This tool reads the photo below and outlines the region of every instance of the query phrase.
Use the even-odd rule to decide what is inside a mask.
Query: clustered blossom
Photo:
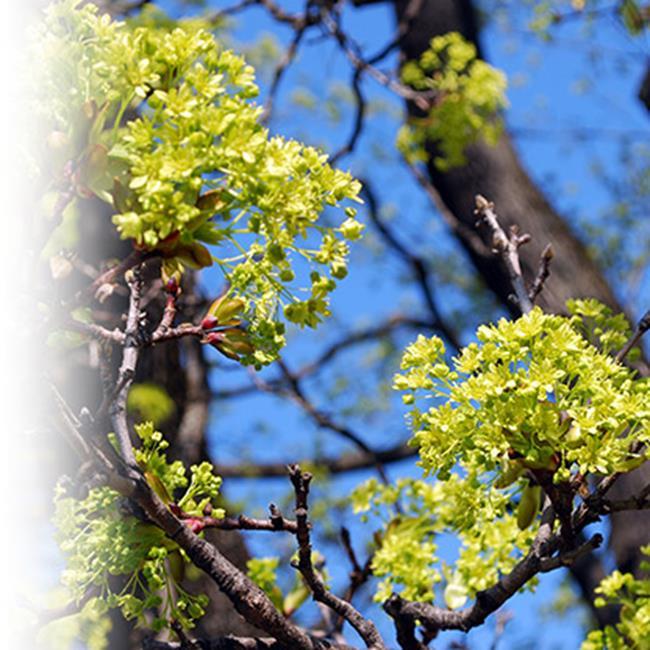
[[[432,38],[429,48],[423,52],[418,60],[409,61],[402,67],[402,81],[420,91],[433,91],[435,99],[429,113],[422,117],[413,117],[398,133],[397,146],[410,161],[425,159],[424,147],[427,142],[435,143],[441,153],[435,158],[435,165],[443,171],[466,162],[464,151],[469,145],[479,140],[492,144],[496,143],[502,131],[502,123],[499,114],[507,105],[505,94],[507,82],[504,74],[478,58],[475,45],[466,40],[457,31]]]
[[[650,382],[615,360],[610,353],[622,347],[630,336],[628,323],[594,300],[570,301],[571,317],[544,314],[538,307],[515,321],[504,320],[478,329],[476,339],[449,363],[441,339],[421,336],[406,349],[394,385],[410,408],[408,417],[425,477],[398,481],[396,485],[385,486],[372,479],[356,489],[352,499],[356,512],[373,513],[383,521],[382,543],[373,560],[373,573],[382,578],[376,597],[381,601],[397,590],[407,599],[435,600],[437,586],[448,607],[461,607],[467,598],[495,583],[499,575],[508,572],[527,551],[534,536],[542,490],[534,481],[536,471],[566,486],[571,479],[629,471],[644,462],[648,451],[630,452],[633,441],[646,450],[650,441]],[[439,535],[452,532],[461,541],[457,559],[452,567],[440,562],[436,556]],[[435,476],[438,480],[432,484],[426,476]]]
[[[359,238],[362,228],[351,205],[341,208],[342,202],[359,200],[360,183],[349,174],[328,165],[326,155],[311,147],[270,134],[260,123],[261,109],[252,100],[258,93],[253,70],[242,58],[222,48],[211,33],[193,22],[169,31],[154,25],[138,26],[111,20],[90,3],[77,9],[77,0],[65,0],[47,7],[45,22],[34,38],[34,57],[40,61],[33,91],[48,150],[40,171],[57,179],[54,185],[71,185],[79,197],[98,197],[113,206],[113,222],[123,238],[131,239],[138,249],[158,252],[163,258],[163,275],[170,278],[186,269],[219,265],[233,293],[245,299],[251,351],[241,357],[243,362],[260,366],[273,360],[285,342],[281,315],[301,326],[315,327],[329,312],[329,295],[347,272],[348,242]],[[327,208],[341,211],[339,226],[325,227],[319,219]]]

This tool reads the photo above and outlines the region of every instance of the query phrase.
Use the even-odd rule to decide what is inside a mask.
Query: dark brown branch
[[[416,638],[416,620],[409,616],[405,616],[402,611],[403,602],[399,596],[394,595],[386,601],[383,606],[387,614],[393,618],[396,630],[396,637],[399,645],[402,650],[427,650],[427,647]]]
[[[258,0],[242,0],[235,4],[217,11],[208,17],[208,21],[213,24],[217,23],[227,16],[236,14],[250,6],[259,4]]]
[[[626,499],[612,500],[604,499],[597,501],[592,507],[602,514],[608,514],[612,512],[620,512],[624,511],[650,509],[650,483],[642,489],[638,495],[630,497]]]
[[[279,359],[278,363],[288,387],[288,394],[312,419],[317,425],[333,432],[353,443],[358,449],[374,459],[374,465],[383,482],[388,483],[388,478],[382,465],[377,456],[376,452],[355,432],[348,427],[334,421],[329,415],[318,409],[306,396],[297,378],[291,372],[284,361]],[[260,386],[267,390],[262,382]],[[287,392],[278,390],[274,392]]]
[[[378,459],[382,464],[386,464],[417,456],[417,449],[404,442],[388,449],[375,451],[371,454],[361,451],[352,452],[333,458],[326,458],[303,461],[304,464],[313,465],[326,470],[331,474],[337,474],[367,469],[375,467]],[[263,464],[249,464],[217,466],[215,471],[224,478],[244,478],[277,477],[286,475],[286,463],[265,463]]]
[[[301,380],[317,372],[327,363],[333,360],[338,354],[359,343],[363,343],[389,335],[392,331],[402,327],[413,328],[419,330],[436,330],[437,328],[428,320],[399,315],[389,316],[386,321],[377,325],[351,332],[329,346],[315,360],[304,365],[293,372],[294,376]],[[219,399],[227,399],[247,395],[260,389],[258,385],[252,383],[246,385],[223,389],[215,392],[214,396]],[[283,382],[281,377],[266,379],[266,386],[274,390],[282,388]]]
[[[324,350],[315,361],[305,365],[294,373],[297,378],[302,379],[314,373],[324,365],[330,361],[341,352],[356,344],[366,342],[386,336],[396,329],[406,327],[421,330],[438,330],[437,324],[425,319],[399,315],[395,315],[390,317],[383,323],[350,333]]]
[[[308,27],[312,24],[305,19],[295,30],[293,38],[282,58],[275,69],[268,96],[260,121],[265,124],[270,120],[276,95],[281,81],[285,72],[296,56],[299,46],[305,34]]]
[[[550,274],[550,263],[554,256],[554,252],[551,244],[547,244],[540,257],[540,262],[537,274],[529,292],[529,298],[532,304],[541,292],[546,281]]]
[[[306,20],[317,20],[313,17],[309,17],[309,15],[295,14],[291,14],[283,10],[281,7],[271,0],[257,0],[257,3],[265,7],[276,21],[290,25],[295,29],[299,29],[303,25]]]
[[[342,543],[352,566],[352,570],[349,575],[350,582],[343,596],[343,600],[351,603],[354,596],[361,586],[366,583],[372,574],[371,564],[372,565],[373,554],[370,554],[362,567],[359,563],[352,545],[350,533],[346,527],[341,527],[340,531]],[[341,631],[345,620],[343,617],[339,617],[335,625],[335,629],[340,632]]]
[[[198,536],[186,525],[176,517],[152,490],[143,477],[135,480],[129,480],[129,487],[121,492],[125,497],[133,499],[144,511],[146,515],[185,551],[192,562],[214,580],[217,585],[231,601],[238,612],[251,624],[264,631],[286,646],[298,650],[314,650],[319,647],[305,632],[288,621],[277,611],[266,594],[243,573],[227,560],[212,544]]]
[[[634,333],[631,338],[615,357],[618,362],[622,362],[634,346],[639,342],[642,337],[650,328],[650,310],[647,310],[638,323]]]
[[[384,609],[395,619],[398,635],[402,634],[402,647],[417,649],[414,631],[417,622],[433,635],[442,630],[461,630],[466,632],[480,625],[523,586],[537,574],[572,565],[602,544],[603,538],[598,533],[575,548],[567,547],[566,540],[562,533],[553,533],[553,522],[556,515],[547,495],[540,528],[530,550],[512,571],[487,590],[478,593],[474,605],[458,611],[441,608],[427,603],[405,601],[397,595],[393,595],[384,605]],[[642,509],[650,507],[650,485],[646,486],[641,493],[632,498],[613,502],[605,500],[603,496],[617,478],[615,473],[602,481],[594,493],[572,514],[573,529],[577,535],[591,522],[598,520],[600,514],[629,509]]]
[[[599,534],[595,534],[587,541],[575,549],[562,553],[555,557],[551,558],[546,558],[541,561],[539,571],[543,573],[551,571],[561,567],[567,567],[571,565],[583,556],[600,547],[604,538]]]
[[[297,532],[296,522],[280,517],[276,517],[265,519],[258,519],[249,517],[245,515],[241,515],[237,517],[226,517],[222,518],[204,517],[200,520],[204,524],[205,528],[212,528],[229,531],[235,530],[266,531],[272,532],[285,531],[294,534]]]
[[[285,646],[299,650],[315,650],[321,646],[320,642],[312,640],[305,632],[288,621],[275,608],[267,595],[244,574],[231,563],[210,543],[196,535],[188,524],[179,519],[171,510],[153,491],[136,465],[130,439],[126,415],[126,396],[134,375],[141,343],[141,324],[140,302],[142,286],[139,268],[127,273],[127,281],[130,291],[130,300],[126,326],[123,356],[117,380],[117,389],[107,385],[109,393],[105,398],[109,401],[108,411],[111,418],[111,424],[117,436],[121,455],[116,457],[117,465],[103,457],[101,451],[92,444],[85,446],[95,458],[100,471],[106,473],[106,483],[141,508],[147,518],[158,526],[186,552],[190,560],[210,577],[234,605],[235,609],[252,625],[266,632]],[[84,425],[80,420],[73,417],[63,418],[64,428],[78,435]],[[241,520],[236,525],[244,526],[251,521]],[[277,527],[278,518],[274,516],[272,525]],[[70,409],[62,408],[62,412],[67,413]],[[106,433],[97,430],[97,436]],[[87,450],[80,446],[82,454]]]
[[[367,63],[371,65],[375,65],[385,58],[391,52],[400,45],[411,28],[414,22],[418,17],[421,11],[423,4],[423,0],[410,0],[399,22],[394,38],[378,52],[367,59]]]
[[[424,111],[428,111],[434,103],[439,94],[435,91],[427,91],[421,92],[403,84],[368,63],[360,54],[360,49],[331,17],[328,13],[324,12],[321,16],[322,22],[355,69],[367,74],[399,96],[412,102]]]
[[[472,229],[459,220],[450,209],[446,206],[439,193],[433,185],[426,177],[422,171],[415,165],[404,160],[407,167],[416,181],[425,192],[435,207],[442,218],[453,233],[458,237],[473,254],[479,257],[487,257],[491,255],[490,251],[485,245],[478,234]]]
[[[244,637],[227,636],[223,637],[210,639],[199,638],[194,643],[202,650],[287,650],[287,646],[273,638],[255,637]],[[146,638],[143,644],[143,650],[183,650],[182,644],[176,642],[171,642],[159,641],[153,638]],[[345,644],[333,643],[327,640],[327,644],[323,643],[321,648],[331,650],[358,650],[355,648]],[[316,639],[314,643],[319,643]]]
[[[615,472],[600,480],[593,492],[585,498],[583,503],[579,506],[573,514],[573,526],[574,530],[581,530],[586,525],[599,519],[600,511],[604,508],[605,496],[622,476],[624,472]],[[629,457],[633,458],[639,454],[643,447],[642,443],[635,441],[630,446],[629,453]],[[642,497],[648,496],[644,490],[641,494]]]
[[[298,465],[289,466],[290,477],[295,491],[295,514],[298,531],[296,535],[298,542],[298,561],[296,566],[301,573],[312,593],[315,600],[324,604],[350,623],[364,641],[367,647],[376,650],[387,650],[382,639],[373,623],[364,617],[349,603],[328,591],[322,579],[313,567],[308,515],[308,500],[309,486],[312,476],[307,472],[302,472]]]
[[[355,68],[352,77],[351,86],[355,100],[356,108],[352,131],[346,143],[337,151],[332,155],[329,161],[331,165],[335,165],[345,156],[353,152],[363,129],[363,124],[367,106],[361,88],[361,80],[362,68]]]
[[[514,568],[509,574],[503,576],[495,585],[477,594],[474,604],[462,610],[452,610],[425,603],[404,601],[400,596],[393,594],[384,605],[384,608],[395,621],[397,626],[406,626],[413,625],[417,622],[430,632],[434,634],[442,630],[456,630],[467,631],[482,624],[489,615],[493,613],[541,570],[543,558],[551,558],[553,553],[559,549],[561,544],[561,537],[552,533],[554,514],[551,506],[546,506],[538,532],[529,552]]]

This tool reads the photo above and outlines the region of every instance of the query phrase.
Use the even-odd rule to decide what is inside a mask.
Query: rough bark
[[[481,193],[495,203],[504,226],[517,225],[532,236],[531,243],[519,250],[525,277],[532,278],[538,265],[540,252],[550,242],[555,250],[551,273],[538,302],[546,311],[563,312],[567,298],[594,297],[620,312],[620,306],[611,287],[565,219],[555,210],[525,170],[508,135],[504,134],[497,146],[476,143],[467,152],[468,164],[443,174],[433,163],[437,151],[431,146],[428,168],[430,179],[448,209],[463,223],[472,226],[474,222],[474,195]],[[402,60],[416,59],[434,36],[456,30],[480,48],[475,8],[469,0],[425,0],[419,13],[401,43]],[[639,546],[647,541],[647,532],[650,528],[650,512],[613,514],[611,522],[611,535],[609,545],[620,569],[638,572],[640,559]],[[512,292],[506,271],[497,257],[482,257],[466,246],[469,257],[489,288],[513,313],[515,309],[508,297]],[[579,583],[583,594],[591,594],[602,575],[602,567],[589,555],[573,573]],[[629,496],[650,480],[650,465],[646,465],[630,475],[622,477],[611,492],[614,499]],[[398,23],[409,5],[409,0],[393,0]],[[418,108],[408,103],[407,108],[411,114],[417,114]],[[607,622],[608,616],[605,611],[598,619],[601,624]]]

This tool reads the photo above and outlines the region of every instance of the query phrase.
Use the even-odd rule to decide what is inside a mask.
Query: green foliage
[[[320,151],[270,134],[259,122],[261,110],[250,100],[257,95],[252,68],[230,51],[222,49],[212,35],[193,22],[171,30],[154,22],[137,27],[113,21],[90,4],[78,8],[77,0],[63,0],[47,7],[45,21],[33,38],[33,57],[38,63],[33,92],[36,113],[43,127],[39,173],[55,192],[70,185],[78,197],[99,197],[114,209],[113,221],[123,238],[132,239],[136,248],[156,251],[165,259],[164,271],[168,276],[186,267],[201,268],[217,262],[231,286],[231,293],[244,297],[253,351],[242,360],[259,366],[271,361],[284,343],[283,329],[276,316],[282,308],[289,321],[313,327],[328,314],[328,295],[347,272],[348,240],[359,235],[353,207],[347,207],[342,227],[324,227],[317,222],[326,206],[338,207],[343,200],[356,200],[361,185],[348,174],[330,167]]]
[[[532,16],[529,22],[529,27],[540,37],[545,40],[552,40],[552,27],[563,22],[565,16],[571,16],[582,11],[584,21],[588,24],[598,15],[598,11],[607,8],[613,13],[617,12],[623,26],[632,37],[642,34],[650,22],[650,14],[645,6],[635,0],[623,0],[616,6],[607,6],[604,0],[526,0],[527,5],[532,5]]]
[[[77,499],[67,495],[61,487],[56,492],[54,522],[57,529],[57,540],[68,562],[61,581],[71,592],[73,599],[80,600],[90,588],[99,588],[101,602],[105,608],[120,608],[125,618],[144,622],[145,615],[153,614],[153,629],[161,629],[176,620],[188,628],[206,612],[207,596],[189,594],[180,585],[178,564],[188,561],[181,550],[156,526],[144,520],[131,510],[117,492],[108,487],[92,488],[84,499]],[[168,463],[163,450],[169,445],[149,422],[135,427],[142,444],[136,451],[136,458],[153,490],[169,505],[176,493],[184,489],[183,495],[174,502],[185,514],[200,517],[208,504],[212,505],[218,496],[221,479],[212,475],[212,467],[208,462],[191,468],[191,480],[187,478],[181,462]],[[223,510],[214,507],[210,516],[223,517]]]
[[[428,601],[435,599],[434,585],[445,584],[442,596],[449,607],[459,607],[471,596],[494,583],[501,572],[510,570],[527,547],[534,533],[529,529],[520,530],[509,506],[512,495],[494,487],[486,488],[473,474],[463,478],[454,474],[446,481],[428,482],[424,480],[400,479],[394,485],[386,486],[372,479],[358,487],[351,496],[355,512],[372,513],[383,520],[384,526],[381,543],[373,558],[373,575],[382,578],[374,598],[381,603],[394,591],[400,591],[404,598]],[[442,564],[437,557],[437,536],[447,533],[456,535],[461,545],[453,569]]]
[[[432,39],[430,46],[421,56],[419,60],[406,62],[402,70],[402,81],[419,91],[435,91],[436,95],[433,106],[425,117],[411,118],[408,123],[399,130],[397,145],[407,159],[413,161],[427,159],[423,149],[427,141],[435,143],[442,154],[435,159],[436,166],[443,171],[465,163],[465,148],[480,139],[495,145],[503,129],[498,113],[508,105],[505,97],[506,81],[505,75],[478,58],[475,46],[455,31]]]
[[[127,404],[128,411],[137,413],[142,420],[149,421],[155,426],[162,424],[172,415],[175,409],[174,402],[165,390],[159,385],[152,382],[147,382],[143,383],[137,383],[132,386],[128,395]]]
[[[445,359],[445,349],[441,339],[420,337],[406,349],[395,385],[411,408],[409,418],[425,476],[422,480],[406,479],[388,487],[369,480],[352,494],[355,511],[374,514],[383,518],[382,542],[373,559],[374,574],[383,578],[375,597],[381,601],[398,589],[409,599],[432,600],[436,583],[445,582],[444,597],[450,607],[462,605],[466,598],[491,585],[526,552],[534,533],[541,494],[536,471],[563,484],[578,472],[585,476],[629,471],[644,461],[647,451],[631,456],[629,451],[632,440],[647,444],[650,437],[650,384],[606,354],[622,345],[630,334],[626,321],[593,300],[570,302],[571,317],[546,315],[538,308],[518,319],[478,328],[476,343],[469,344],[450,364]],[[435,555],[437,535],[453,532],[461,543],[454,569],[441,565]],[[431,474],[439,479],[433,485],[425,479]]]
[[[587,341],[606,354],[612,354],[624,346],[631,334],[629,326],[624,314],[613,314],[612,310],[606,306],[593,299],[586,299],[582,300],[568,300],[567,306],[571,314],[578,317],[573,319],[573,325]],[[636,348],[628,354],[628,359],[632,359],[639,354],[639,350]]]
[[[266,558],[252,558],[247,563],[248,575],[257,585],[265,591],[277,609],[289,618],[309,599],[311,592],[300,574],[295,574],[294,584],[285,596],[277,583],[277,571],[279,564],[279,558],[274,557]],[[312,562],[320,578],[327,583],[328,577],[323,568],[324,560],[318,552],[312,552]]]
[[[612,604],[621,607],[620,614],[620,622],[613,626],[606,626],[604,630],[595,630],[591,632],[581,646],[581,650],[625,650],[629,648],[647,648],[650,644],[650,579],[646,578],[637,579],[631,574],[623,574],[619,571],[615,571],[603,580],[595,592],[601,595],[595,601],[597,608]],[[646,557],[650,557],[650,545],[642,547],[641,551]],[[641,570],[647,572],[650,568],[650,562],[646,561],[641,563]]]
[[[282,592],[277,584],[277,570],[279,563],[279,558],[275,557],[269,557],[267,558],[251,558],[247,563],[248,576],[267,594],[277,609],[282,611],[283,601],[283,596]]]

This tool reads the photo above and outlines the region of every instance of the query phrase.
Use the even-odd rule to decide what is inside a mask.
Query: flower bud
[[[201,328],[206,331],[213,329],[219,325],[219,320],[215,317],[209,314],[201,320]]]
[[[165,291],[169,294],[174,296],[178,293],[179,289],[178,281],[176,277],[172,276],[167,281],[165,287]]]

